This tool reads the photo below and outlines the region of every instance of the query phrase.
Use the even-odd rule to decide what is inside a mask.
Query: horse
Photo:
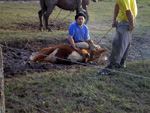
[[[78,50],[76,50],[72,47],[68,45],[57,45],[59,46],[54,46],[46,48],[44,48],[37,52],[32,53],[32,55],[30,55],[30,58],[31,62],[48,63],[48,62],[62,64],[67,64],[73,62],[79,62],[86,63],[90,61],[92,61],[98,58],[100,60],[102,57],[104,53],[109,52],[111,52],[106,48],[107,49],[103,49],[99,46],[95,46],[92,51],[89,49],[83,49],[76,51]]]
[[[57,6],[62,9],[72,11],[76,10],[76,14],[77,14],[81,11],[79,11],[77,6],[78,4],[77,0],[40,0],[40,3],[41,9],[38,13],[40,21],[40,26],[39,30],[42,31],[43,29],[43,16],[45,20],[45,25],[47,30],[50,31],[52,31],[52,29],[48,27],[48,19],[50,15],[55,7],[56,6]],[[85,8],[86,12],[84,13],[86,16],[86,22],[85,24],[88,22],[89,18],[87,6],[90,4],[90,0],[82,0],[82,6],[84,10]],[[93,2],[97,2],[99,0],[92,0]]]

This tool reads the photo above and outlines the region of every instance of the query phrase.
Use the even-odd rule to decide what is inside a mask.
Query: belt
[[[117,23],[118,28],[120,26],[124,26],[129,25],[129,23],[125,21],[120,21],[122,22]]]

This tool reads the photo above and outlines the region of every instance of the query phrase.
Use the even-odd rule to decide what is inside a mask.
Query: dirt
[[[43,40],[36,40],[28,42],[29,41],[18,41],[12,42],[2,43],[4,45],[9,47],[13,47],[11,49],[7,48],[4,47],[3,50],[4,68],[4,73],[5,77],[10,77],[20,75],[24,75],[28,73],[40,72],[49,71],[60,68],[62,69],[66,67],[66,68],[72,67],[68,65],[64,65],[50,64],[52,63],[46,64],[34,63],[30,63],[29,56],[30,56],[32,52],[38,51],[43,48],[46,47],[47,47],[60,44],[67,44],[67,40],[58,40],[56,39],[54,40],[47,41]],[[38,30],[39,26],[39,23],[31,23],[33,24],[27,23],[17,23],[19,24],[14,24],[11,26],[0,26],[1,29],[6,30],[15,30],[13,31],[20,30],[28,30],[26,31],[33,30]],[[68,29],[69,24],[62,22],[58,21],[60,22],[50,22],[49,26],[54,30],[61,30]]]
[[[68,69],[73,67],[74,68],[80,68],[83,66],[78,64],[66,65],[49,63],[45,64],[37,63],[30,63],[29,57],[33,51],[34,52],[39,51],[40,49],[51,46],[62,44],[68,44],[67,39],[60,39],[62,40],[55,39],[47,41],[48,40],[37,39],[39,40],[29,41],[18,41],[6,43],[8,44],[2,43],[4,45],[13,48],[3,48],[4,69],[4,73],[5,77],[9,77],[25,75],[31,73],[39,72],[37,73],[43,72],[50,71],[58,69]],[[150,39],[147,37],[133,36],[133,39],[131,48],[130,53],[128,57],[127,61],[136,60],[140,60],[143,58],[147,60],[149,60],[150,58],[150,47],[148,46],[150,42]],[[31,24],[27,23],[22,23],[24,24],[16,24],[12,26],[2,27],[0,27],[2,29],[21,30],[34,30],[39,28],[38,23]],[[51,28],[57,30],[64,30],[68,29],[69,24],[64,22],[58,23],[57,22],[55,23],[51,22],[50,25]],[[107,48],[111,50],[111,46],[113,37],[107,37],[102,41],[101,46],[102,47]],[[103,66],[107,64],[107,61],[99,61],[95,60],[93,63],[94,65]],[[107,54],[106,54],[107,56],[109,55]]]
[[[30,41],[27,45],[25,49],[20,49],[25,47],[23,46],[28,42],[12,42],[7,44],[8,47],[11,47],[11,49],[9,48],[3,48],[3,52],[4,66],[4,74],[6,78],[10,77],[24,75],[31,73],[35,73],[36,72],[40,73],[41,72],[52,71],[57,69],[57,70],[73,68],[79,68],[83,67],[83,65],[71,63],[73,64],[69,65],[60,64],[48,63],[44,64],[40,63],[31,63],[29,57],[32,53],[33,52],[37,51],[45,47],[47,47],[60,44],[68,44],[67,40],[65,39],[59,40],[56,39],[52,40],[48,40],[50,41],[42,40]],[[96,60],[91,64],[98,65],[105,65],[106,61],[102,61],[100,62]],[[16,46],[20,45],[19,46],[19,47]]]
[[[32,31],[39,30],[39,22],[31,23],[33,24],[29,23],[25,22],[27,23],[16,23],[10,26],[0,26],[0,29],[7,30],[15,30],[13,31],[19,30]],[[56,21],[50,20],[49,23],[49,27],[54,30],[67,30],[70,24],[70,23],[62,21]],[[45,28],[43,25],[43,30],[45,30]]]

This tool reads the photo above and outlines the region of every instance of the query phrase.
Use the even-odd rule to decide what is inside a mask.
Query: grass
[[[6,87],[5,91],[5,95],[10,96],[17,99],[45,110],[49,112],[60,112],[60,111],[64,113],[69,112],[113,112],[115,113],[116,111],[121,113],[124,112],[148,112],[150,109],[150,97],[149,99],[150,87],[149,80],[135,77],[128,75],[116,73],[108,76],[99,76],[97,73],[98,69],[91,67],[83,67],[79,69],[73,69],[67,70],[59,70],[50,72],[42,73],[36,73],[31,75],[23,76],[5,80]],[[130,73],[137,74],[137,73],[144,76],[149,76],[149,74],[145,72],[145,68],[144,68],[140,61],[136,61],[127,64],[129,68],[125,70],[119,70],[122,71],[129,71]],[[30,108],[30,107],[22,105],[6,98],[6,105],[9,106],[8,111],[12,111],[16,113],[20,110],[24,110],[22,112],[35,112],[36,110]],[[146,62],[146,67],[150,70],[149,65],[150,67],[150,62]],[[17,105],[21,107],[14,109],[14,106],[18,106]],[[136,71],[135,69],[140,69]]]
[[[138,4],[139,3],[150,3],[150,1],[148,0],[136,0]],[[110,2],[111,1],[116,1],[114,0],[98,0],[101,1],[105,1],[106,3],[106,1]]]
[[[150,110],[150,87],[149,80],[131,76],[119,73],[115,73],[111,75],[107,76],[100,76],[96,73],[99,69],[92,67],[87,67],[81,66],[81,68],[73,68],[60,70],[56,70],[49,72],[29,74],[5,79],[5,95],[14,98],[31,105],[35,106],[51,113],[60,112],[64,113],[77,112],[83,112],[87,113],[91,112],[98,113],[109,113],[107,112],[116,113],[126,113],[133,112],[148,113]],[[33,24],[39,21],[37,13],[39,9],[39,3],[9,3],[0,3],[0,22],[1,20],[0,26],[14,27],[18,24],[29,23]],[[108,30],[111,26],[113,14],[113,7],[115,4],[115,2],[103,2],[101,1],[97,3],[91,3],[89,7],[90,20],[88,24],[90,32],[91,38],[95,40],[99,40]],[[46,40],[60,38],[58,39],[67,38],[67,29],[62,31],[46,32],[48,31],[40,32],[37,29],[33,30],[17,30],[5,29],[0,29],[0,42],[22,40],[26,40],[26,38],[33,40],[41,39]],[[137,25],[133,33],[134,37],[135,36],[143,37],[150,36],[149,32],[150,28],[149,13],[150,12],[148,4],[144,3],[138,3],[139,13],[137,19]],[[145,62],[145,68],[142,61],[133,61],[127,63],[127,68],[119,70],[122,71],[127,72],[143,76],[150,77],[149,73],[150,71],[150,61]],[[21,104],[6,97],[6,109],[8,113],[35,113],[40,111],[26,105]],[[50,18],[50,19],[54,20],[61,9],[56,7]],[[64,21],[68,21],[69,24],[74,21],[75,11]],[[66,11],[62,11],[57,20],[58,21],[70,13]],[[113,29],[107,36],[109,39],[113,38],[115,30]]]
[[[13,26],[15,27],[18,23],[21,24],[27,23],[32,24],[38,24],[39,21],[38,16],[38,12],[40,9],[39,3],[24,3],[18,2],[20,3],[15,3],[9,2],[11,3],[1,3],[0,6],[1,10],[0,11],[1,15],[0,20],[1,21],[0,26],[6,27],[8,26],[11,28]],[[95,3],[91,2],[90,6],[88,7],[89,9],[90,20],[88,24],[91,36],[91,38],[96,37],[100,38],[111,28],[113,13],[114,8],[111,6],[115,6],[115,2],[105,2],[99,1],[101,2]],[[0,40],[3,39],[10,37],[15,38],[23,38],[27,37],[32,38],[41,37],[46,39],[49,38],[55,38],[57,35],[58,37],[61,35],[58,33],[62,32],[66,34],[66,35],[59,37],[61,38],[66,38],[68,33],[67,29],[63,31],[55,31],[55,33],[49,33],[45,31],[41,33],[37,30],[39,29],[37,28],[33,31],[34,30],[29,31],[17,30],[18,31],[10,30],[4,30],[0,29],[0,36],[1,34]],[[148,4],[142,3],[137,5],[139,6],[138,11],[137,24],[133,34],[138,34],[140,33],[143,37],[143,33],[145,37],[145,35],[149,35],[149,30],[150,28],[148,22],[149,24],[149,8]],[[65,17],[69,14],[69,11],[61,11],[60,15],[59,16],[56,20],[55,19],[60,10],[60,9],[56,7],[49,19],[54,21],[58,21],[59,21]],[[70,23],[74,22],[74,18],[75,12],[72,12],[70,16],[69,16],[63,21],[68,21],[68,23]],[[115,30],[114,28],[113,30],[109,32],[108,36],[113,38]]]
[[[1,3],[0,6],[0,11],[1,15],[0,19],[1,23],[0,24],[0,28],[3,27],[10,28],[9,30],[6,30],[0,29],[0,40],[2,41],[6,39],[4,38],[11,38],[11,40],[19,39],[23,39],[27,37],[27,38],[31,39],[38,38],[48,39],[49,38],[54,38],[58,37],[62,38],[63,37],[59,34],[66,34],[65,39],[67,35],[67,30],[65,31],[57,31],[53,33],[47,32],[48,31],[40,32],[39,33],[38,28],[34,30],[27,30],[29,31],[24,30],[11,30],[11,28],[12,27],[17,29],[17,25],[20,24],[27,24],[25,23],[34,24],[39,24],[38,11],[40,10],[40,6],[39,3],[20,3],[22,2],[16,3],[11,2],[9,3]],[[50,18],[51,19],[53,20],[53,18],[55,19],[57,14],[59,13],[60,9],[58,8],[56,8],[52,14]],[[58,21],[63,18],[70,13],[67,11],[62,11],[60,16],[57,21]],[[72,15],[66,20],[69,21],[71,24],[70,20],[75,13],[70,14]],[[73,22],[73,19],[72,20]]]

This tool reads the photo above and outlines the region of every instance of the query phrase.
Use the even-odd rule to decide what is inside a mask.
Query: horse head
[[[101,57],[102,59],[103,53],[107,52],[111,52],[107,49],[103,49],[98,45],[94,44],[90,42],[89,43],[89,48],[91,52],[91,54],[94,56],[90,58],[94,59],[92,60],[99,58],[100,61]]]

